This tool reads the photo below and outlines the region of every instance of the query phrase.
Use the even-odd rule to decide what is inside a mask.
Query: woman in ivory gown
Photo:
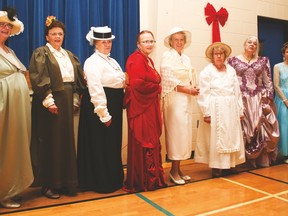
[[[192,96],[196,96],[199,92],[199,88],[196,87],[196,72],[192,65],[189,57],[183,53],[184,49],[190,45],[191,39],[191,33],[179,27],[173,27],[164,40],[164,44],[170,49],[163,53],[160,67],[162,92],[163,108],[163,114],[165,130],[165,136],[167,155],[172,162],[171,169],[169,173],[170,179],[176,184],[185,184],[185,181],[191,180],[191,177],[182,173],[180,165],[181,160],[185,160],[191,158],[192,148]]]
[[[10,36],[17,35],[24,31],[24,26],[22,22],[17,19],[16,13],[15,9],[10,8],[0,12],[0,98],[0,174],[1,178],[0,183],[0,205],[7,208],[16,208],[20,207],[20,204],[14,201],[13,198],[30,186],[33,181],[33,176],[30,158],[30,149],[29,151],[31,132],[31,110],[29,90],[24,74],[27,73],[26,67],[21,63],[12,49],[5,45],[5,43]]]

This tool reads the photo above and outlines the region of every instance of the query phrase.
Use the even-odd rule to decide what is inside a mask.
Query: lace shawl
[[[192,86],[196,86],[197,84],[197,76],[196,71],[191,65],[190,59],[187,55],[183,54],[180,56],[174,49],[170,49],[170,50],[165,52],[162,57],[161,65],[160,66],[160,70],[162,82],[161,81],[162,89],[162,98],[166,97],[169,93],[173,92],[175,87],[178,85],[187,86],[191,85]]]

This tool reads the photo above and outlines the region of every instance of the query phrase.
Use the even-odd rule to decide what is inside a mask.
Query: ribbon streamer
[[[219,26],[219,22],[223,28],[228,18],[228,12],[225,8],[221,7],[221,8],[217,13],[214,7],[209,3],[208,2],[204,10],[206,19],[206,21],[208,24],[209,26],[212,22],[212,43],[217,42],[221,42],[220,31]]]

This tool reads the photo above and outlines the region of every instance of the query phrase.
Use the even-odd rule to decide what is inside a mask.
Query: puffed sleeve
[[[33,90],[35,94],[40,95],[44,98],[52,92],[51,88],[51,83],[50,76],[48,70],[47,64],[45,63],[47,54],[45,50],[39,48],[34,51],[30,60],[29,69],[30,79]]]
[[[271,72],[270,63],[268,58],[267,57],[263,57],[264,59],[264,61],[266,65],[264,66],[264,70],[262,74],[263,74],[263,83],[266,89],[267,96],[270,100],[274,100],[274,91]]]
[[[200,93],[199,93],[197,101],[200,108],[202,112],[203,116],[211,116],[210,105],[210,86],[211,78],[209,70],[207,65],[207,67],[205,67],[203,71],[200,72],[199,81],[199,83]]]
[[[102,75],[101,71],[103,70],[102,65],[98,64],[93,61],[94,58],[85,61],[84,65],[84,69],[88,87],[90,96],[91,96],[91,102],[93,103],[94,107],[94,113],[96,113],[100,120],[100,121],[104,123],[109,121],[112,117],[109,113],[108,111],[107,104],[107,100],[103,86],[101,81],[102,77]]]
[[[86,89],[86,85],[84,77],[84,73],[82,68],[81,63],[77,56],[73,53],[67,50],[65,51],[68,53],[74,67],[74,77],[75,81],[74,85],[74,92],[80,94],[84,92],[82,91]]]

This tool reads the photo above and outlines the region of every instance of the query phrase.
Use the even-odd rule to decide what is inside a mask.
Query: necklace
[[[250,62],[254,57],[253,54],[251,58],[248,58],[244,53],[243,56],[247,61],[249,64]]]
[[[107,62],[113,69],[117,71],[121,71],[121,68],[112,60],[108,57],[107,58],[109,59],[104,58],[104,57],[97,53],[97,55]]]

